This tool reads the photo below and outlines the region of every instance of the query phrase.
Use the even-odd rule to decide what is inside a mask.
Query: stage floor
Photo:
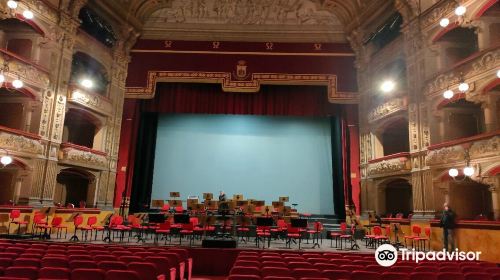
[[[364,241],[358,240],[359,249],[354,250],[346,249],[343,245],[342,249],[335,247],[335,241],[333,241],[333,246],[331,246],[331,239],[326,239],[320,240],[318,245],[316,245],[313,249],[314,243],[311,239],[302,239],[300,246],[300,250],[298,243],[292,243],[290,247],[287,247],[286,240],[280,239],[272,239],[268,246],[267,239],[265,243],[265,248],[262,241],[259,242],[258,248],[255,241],[255,237],[250,237],[248,241],[247,240],[243,241],[239,238],[236,249],[256,249],[273,250],[306,251],[317,252],[369,253],[374,253],[376,249],[366,248]],[[188,239],[183,238],[182,243],[178,237],[172,237],[172,241],[168,240],[167,241],[159,240],[156,244],[152,235],[145,236],[141,239],[134,237],[125,237],[121,241],[119,237],[112,238],[111,242],[106,242],[102,240],[101,233],[98,234],[97,241],[93,235],[91,240],[89,235],[86,241],[79,232],[78,235],[79,241],[69,241],[72,235],[68,234],[66,238],[57,238],[55,234],[51,235],[50,239],[44,239],[45,241],[60,242],[72,242],[77,243],[81,242],[85,243],[104,244],[117,244],[129,246],[166,246],[202,248],[202,240],[198,239],[193,240],[191,245]],[[221,238],[209,238],[217,240],[225,240]],[[35,240],[42,240],[38,238],[28,238]],[[346,243],[350,248],[350,242]]]

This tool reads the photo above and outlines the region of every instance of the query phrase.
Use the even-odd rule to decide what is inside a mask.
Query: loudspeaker
[[[232,239],[204,239],[202,242],[202,247],[205,248],[235,248],[237,247],[237,243],[236,240]]]

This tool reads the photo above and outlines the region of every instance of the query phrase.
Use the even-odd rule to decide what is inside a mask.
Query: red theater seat
[[[70,270],[66,268],[56,267],[44,267],[39,270],[38,275],[39,278],[48,279],[69,279],[70,277]]]
[[[74,270],[75,269],[97,269],[98,267],[96,262],[88,260],[84,260],[80,261],[76,260],[74,261],[70,261],[69,264],[70,269]]]
[[[454,272],[441,272],[439,273],[438,274],[438,280],[465,280],[465,279],[462,273]]]
[[[132,262],[143,262],[143,258],[135,256],[120,256],[122,257],[118,257],[118,260],[128,264]]]
[[[361,271],[353,271],[351,275],[351,280],[381,280],[381,274],[373,272]]]
[[[261,273],[260,268],[256,267],[233,267],[230,272],[230,275],[236,274],[237,275],[255,275],[260,277]]]
[[[237,260],[234,265],[234,266],[245,267],[260,267],[261,265],[261,263],[256,261],[243,261]]]
[[[350,271],[344,270],[324,270],[326,271],[322,271],[322,276],[330,279],[331,280],[339,280],[350,279],[351,273]]]
[[[66,258],[58,257],[45,257],[41,259],[41,266],[44,267],[58,267],[67,268],[68,266],[68,261]]]
[[[40,261],[39,259],[29,258],[18,258],[13,261],[13,266],[16,267],[40,267]]]
[[[127,266],[124,262],[116,261],[102,261],[98,262],[98,268],[105,270],[103,271],[116,270],[127,270]]]
[[[140,276],[141,280],[157,280],[160,275],[160,274],[157,268],[154,264],[146,262],[132,262],[128,264],[128,270],[133,271],[134,271]],[[164,274],[163,277],[165,277]]]
[[[288,268],[284,267],[264,267],[263,269],[262,267],[261,273],[262,277],[273,276],[288,277],[292,276],[292,274],[290,270]]]
[[[472,273],[465,273],[465,280],[492,280],[492,276],[490,274],[486,273],[474,272],[470,272]]]
[[[254,275],[241,275],[237,274],[239,275],[230,275],[228,278],[228,280],[259,280],[262,279],[258,276]],[[293,278],[289,280],[296,280]]]
[[[120,270],[111,270],[106,272],[105,280],[141,280],[140,276],[134,271]]]
[[[429,272],[414,272],[410,274],[410,280],[437,280],[438,275],[437,273]]]
[[[382,274],[382,280],[410,280],[409,274],[408,273],[392,272],[386,272]]]
[[[298,279],[303,278],[322,278],[323,276],[319,270],[315,269],[311,269],[297,268],[298,269],[293,269],[292,274],[292,276]]]
[[[25,278],[33,280],[37,279],[38,275],[38,268],[36,267],[7,267],[4,272],[5,276],[14,277]]]
[[[95,269],[79,268],[80,269],[76,269],[72,270],[71,275],[71,280],[104,280],[105,278],[105,273],[103,270],[99,269]]]

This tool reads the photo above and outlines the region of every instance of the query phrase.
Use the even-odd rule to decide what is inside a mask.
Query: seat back
[[[51,222],[51,224],[53,227],[57,227],[57,226],[61,225],[63,220],[62,217],[57,216],[53,218]]]
[[[105,278],[105,273],[103,270],[99,269],[81,268],[76,268],[78,269],[73,269],[71,272],[71,280],[90,280],[88,279],[95,280],[104,280]]]
[[[13,209],[12,211],[11,209],[10,216],[9,214],[11,220],[13,221],[15,219],[19,218],[21,213],[22,212],[18,209]]]
[[[157,276],[160,274],[157,270],[157,268],[154,264],[146,262],[132,262],[127,265],[129,270],[134,271],[140,276],[141,280],[157,280]]]
[[[38,275],[39,278],[50,279],[69,279],[70,275],[70,271],[68,268],[56,267],[44,267],[39,270]]]
[[[88,216],[87,225],[88,226],[92,226],[96,224],[97,222],[97,217],[95,216],[90,216],[89,218]]]
[[[13,277],[26,278],[32,280],[33,280],[37,279],[38,275],[38,268],[34,267],[7,267],[4,272],[5,276]]]
[[[77,215],[76,217],[75,215],[73,222],[75,227],[77,227],[81,225],[82,225],[84,219],[83,216],[79,215]]]
[[[127,265],[123,262],[117,261],[101,261],[99,262],[98,263],[98,268],[102,269],[106,271],[113,270],[125,270],[127,269]]]

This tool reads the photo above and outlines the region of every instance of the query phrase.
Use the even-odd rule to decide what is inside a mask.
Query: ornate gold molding
[[[464,148],[460,145],[454,145],[456,146],[446,147],[429,151],[426,158],[426,165],[436,165],[461,161],[465,161],[465,153]]]
[[[350,92],[337,92],[337,79],[336,75],[324,74],[288,74],[266,73],[253,73],[249,80],[232,80],[232,73],[224,72],[216,72],[164,71],[149,71],[147,81],[146,87],[130,87],[126,88],[126,98],[139,98],[148,99],[154,97],[157,82],[184,82],[207,83],[221,83],[223,91],[230,92],[259,92],[261,84],[292,85],[323,85],[328,87],[328,99],[330,103],[353,104],[358,104],[358,97],[356,93]]]
[[[60,150],[58,158],[60,163],[74,165],[94,169],[104,170],[107,166],[107,160],[105,156],[86,151],[79,150],[71,147],[65,147]]]
[[[29,154],[43,154],[43,146],[39,140],[31,139],[24,136],[10,133],[1,130],[0,135],[0,147],[10,150],[15,151],[22,153]]]
[[[411,169],[411,161],[406,157],[398,157],[400,158],[395,158],[381,161],[369,164],[368,169],[368,176],[375,176],[399,174],[409,172]]]
[[[378,106],[371,110],[368,115],[368,122],[371,123],[387,117],[393,114],[403,110],[407,110],[408,104],[407,106],[406,98],[394,98],[389,101]]]
[[[79,104],[92,110],[103,114],[107,116],[111,116],[113,112],[113,107],[110,101],[106,98],[97,94],[90,93],[79,89],[75,89],[70,91],[68,101],[74,103]]]

